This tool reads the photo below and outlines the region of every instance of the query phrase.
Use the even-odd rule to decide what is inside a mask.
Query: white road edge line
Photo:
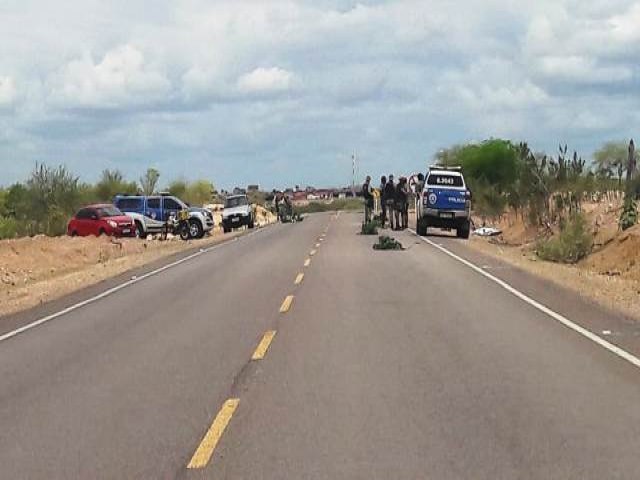
[[[407,229],[423,241],[470,268],[479,274],[494,282],[510,293],[572,330],[588,339],[635,366],[640,368],[640,359],[619,347],[605,340],[597,335],[547,307],[521,292],[506,282],[498,278],[467,260],[426,238],[418,236],[414,230]]]
[[[265,230],[261,229],[250,233],[243,236],[239,236],[229,241],[223,242],[201,250],[156,269],[134,278],[100,293],[83,301],[72,305],[64,309],[23,326],[0,336],[0,342],[5,341],[29,330],[72,312],[83,307],[113,294],[128,287],[179,265],[218,248],[228,245],[242,238],[248,238]]]

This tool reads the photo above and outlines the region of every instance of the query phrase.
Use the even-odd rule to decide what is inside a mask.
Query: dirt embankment
[[[527,227],[521,219],[512,214],[506,215],[494,225],[503,231],[502,236],[486,238],[473,237],[469,245],[483,252],[494,256],[572,290],[605,306],[640,320],[640,224],[624,232],[619,231],[618,223],[621,207],[619,203],[588,203],[583,206],[583,211],[592,229],[594,238],[594,252],[576,265],[566,265],[542,261],[535,255],[534,248],[537,237],[545,233],[542,229]]]
[[[199,240],[184,242],[178,238],[162,241],[151,238],[147,240],[129,239],[114,239],[107,237],[47,237],[42,235],[34,237],[0,241],[0,316],[20,311],[63,296],[72,292],[178,252],[191,248],[203,247],[220,242],[239,232],[223,235],[217,226],[212,235]],[[259,227],[275,222],[275,216],[258,206],[256,220]],[[220,224],[220,214],[215,214],[216,225]]]

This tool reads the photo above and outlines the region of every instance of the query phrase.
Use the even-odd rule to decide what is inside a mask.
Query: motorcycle
[[[191,239],[189,224],[189,211],[185,209],[171,214],[165,225],[165,228],[163,234],[163,239],[167,238],[168,233],[179,236],[184,241]]]

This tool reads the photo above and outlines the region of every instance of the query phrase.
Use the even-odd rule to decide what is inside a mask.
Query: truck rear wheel
[[[418,235],[421,236],[426,236],[427,234],[427,224],[425,219],[423,218],[419,218],[417,219],[416,230]]]
[[[456,233],[458,238],[468,239],[470,235],[470,223],[467,219],[467,221],[465,221],[457,228]]]

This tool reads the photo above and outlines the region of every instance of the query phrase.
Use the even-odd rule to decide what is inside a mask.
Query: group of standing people
[[[381,200],[381,211],[380,220],[382,228],[385,228],[388,220],[389,226],[392,230],[403,230],[408,228],[408,217],[409,203],[412,193],[406,177],[400,177],[396,185],[394,177],[391,173],[388,178],[382,175],[379,189]],[[370,222],[374,203],[373,195],[371,189],[371,177],[367,176],[362,190],[365,201],[365,222]]]

